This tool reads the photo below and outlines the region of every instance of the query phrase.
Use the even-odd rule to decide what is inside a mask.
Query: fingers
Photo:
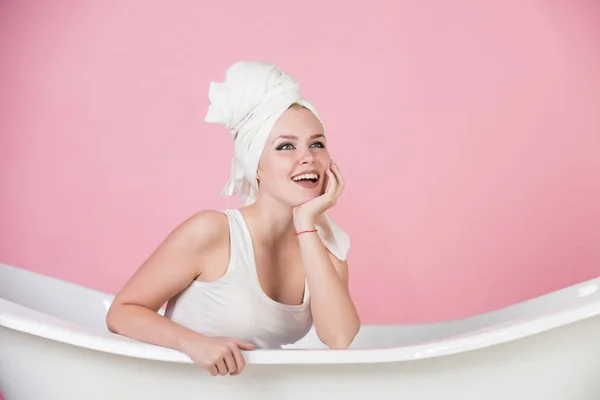
[[[332,166],[331,170],[335,175],[337,183],[337,187],[336,198],[340,196],[345,186],[345,181],[341,173],[337,164],[332,161]]]
[[[328,193],[330,188],[330,183],[332,178],[330,173],[329,172],[327,168],[325,171],[325,178],[324,176],[325,181],[325,185],[322,191],[321,195]]]
[[[226,345],[220,350],[220,358],[214,360],[212,364],[206,368],[209,373],[214,376],[219,375],[237,375],[241,373],[245,367],[246,363],[240,349],[249,350],[253,350],[255,346],[238,339],[233,338],[229,338],[222,344]]]
[[[233,341],[237,346],[243,350],[254,350],[255,346],[251,344],[238,339],[232,338]]]
[[[214,376],[219,375],[224,376],[228,374],[235,375],[240,374],[241,370],[238,365],[232,354],[229,354],[208,368],[206,369],[210,374]]]
[[[220,359],[215,365],[217,369],[219,374],[223,376],[228,374],[228,370],[226,365],[224,361],[224,359]]]
[[[219,375],[217,374],[219,373],[216,366],[217,365],[213,365],[209,367],[208,366],[207,371],[213,376]]]
[[[336,163],[332,162],[332,167],[331,169],[332,171],[335,175],[338,183],[340,187],[343,187],[345,185],[345,181],[342,175],[338,165]]]
[[[335,203],[341,194],[343,190],[344,186],[344,181],[338,168],[336,164],[332,162],[330,168],[326,168],[326,173],[328,177],[328,187],[326,193],[329,195],[332,202]]]
[[[238,368],[233,356],[232,354],[225,356],[224,361],[225,364],[227,369],[226,373],[234,374]]]
[[[241,373],[245,367],[246,363],[244,358],[240,350],[240,349],[249,351],[254,349],[256,347],[253,345],[238,339],[233,339],[232,353],[237,369],[232,375],[237,375]]]
[[[239,349],[235,349],[232,353],[234,358],[235,363],[237,367],[237,369],[230,375],[237,375],[241,373],[245,367],[246,363],[244,358]]]
[[[326,171],[327,177],[328,177],[326,190],[325,191],[326,194],[331,194],[329,195],[335,196],[337,187],[338,186],[336,177],[331,169],[332,168],[327,168]]]

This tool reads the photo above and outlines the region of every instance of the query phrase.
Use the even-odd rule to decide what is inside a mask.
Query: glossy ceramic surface
[[[459,320],[420,325],[363,326],[352,346],[346,350],[327,350],[317,339],[313,332],[296,344],[280,350],[259,350],[245,353],[248,366],[242,375],[234,377],[213,377],[196,367],[186,355],[171,349],[140,342],[110,333],[105,326],[105,316],[113,296],[7,265],[0,265],[0,388],[7,399],[35,398],[86,399],[129,398],[160,399],[166,398],[195,399],[203,395],[251,398],[329,398],[334,395],[375,394],[381,398],[437,399],[453,394],[462,399],[504,399],[510,396],[519,399],[595,399],[600,386],[597,374],[600,350],[600,277],[499,310]]]

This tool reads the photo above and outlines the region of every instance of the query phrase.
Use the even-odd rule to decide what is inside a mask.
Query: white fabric
[[[220,279],[210,282],[194,282],[168,302],[165,312],[166,317],[181,325],[205,335],[233,337],[245,341],[263,349],[275,348],[294,343],[304,337],[310,330],[313,322],[310,307],[310,295],[306,281],[303,302],[299,305],[288,305],[274,301],[261,288],[257,273],[251,237],[243,216],[239,210],[222,210],[228,216],[230,233],[230,259],[227,271]]]
[[[221,193],[227,196],[238,195],[245,206],[257,201],[258,187],[256,176],[259,161],[272,127],[281,115],[293,104],[299,104],[313,112],[316,117],[320,118],[314,106],[309,102],[301,98],[297,81],[274,65],[261,62],[247,61],[238,61],[228,68],[223,82],[211,82],[209,92],[210,105],[205,118],[206,122],[221,124],[228,128],[234,142],[235,154],[231,163],[231,176]],[[324,213],[317,222],[318,233],[325,246],[340,260],[345,260],[350,246],[349,236]]]

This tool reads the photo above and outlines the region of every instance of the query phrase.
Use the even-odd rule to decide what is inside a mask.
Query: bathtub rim
[[[323,349],[271,349],[248,351],[243,351],[247,364],[351,364],[405,362],[445,356],[472,351],[520,339],[554,329],[589,318],[600,315],[600,301],[520,322],[516,320],[499,327],[493,327],[439,340],[408,346],[381,348],[364,348],[339,350]],[[0,326],[23,333],[74,346],[117,355],[157,361],[179,363],[192,363],[191,359],[183,353],[173,349],[137,341],[108,331],[103,332],[79,325],[0,299]]]
[[[247,364],[348,364],[381,363],[413,361],[445,356],[482,349],[487,347],[521,339],[600,315],[600,298],[593,300],[584,300],[581,304],[526,318],[515,318],[503,323],[436,340],[405,346],[374,348],[351,348],[342,350],[301,348],[297,349],[263,349],[251,351],[243,351]],[[164,362],[183,363],[194,363],[187,355],[174,349],[142,342],[104,330],[91,328],[49,315],[13,302],[0,297],[0,326],[11,330],[78,347],[123,356]],[[600,278],[594,278],[558,290],[571,290],[583,292],[593,286],[596,291],[600,285]],[[72,285],[101,294],[106,294],[70,283]]]

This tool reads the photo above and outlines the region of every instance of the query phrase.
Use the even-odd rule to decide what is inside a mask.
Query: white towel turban
[[[281,115],[293,104],[298,104],[307,108],[320,120],[315,108],[310,102],[300,98],[299,87],[297,81],[280,70],[277,66],[261,62],[239,61],[227,68],[224,82],[211,82],[209,90],[210,105],[204,121],[221,124],[228,128],[234,141],[235,153],[231,163],[231,177],[221,193],[227,196],[238,195],[245,206],[257,201],[258,187],[256,176],[259,161],[272,127]],[[338,259],[345,261],[350,244],[348,235],[331,220],[327,215],[323,214],[319,219],[316,227],[323,243]]]

